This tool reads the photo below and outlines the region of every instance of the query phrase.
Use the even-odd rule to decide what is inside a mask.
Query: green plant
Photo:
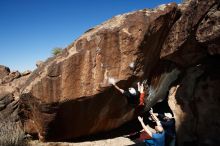
[[[62,52],[63,49],[58,47],[56,47],[52,49],[52,53],[54,56]]]

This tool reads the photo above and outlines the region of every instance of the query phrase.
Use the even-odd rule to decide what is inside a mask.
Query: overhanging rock
[[[152,70],[159,60],[159,56],[162,45],[169,30],[178,17],[177,8],[177,4],[173,4],[163,5],[153,10],[142,10],[117,16],[92,29],[89,30],[57,56],[48,60],[35,70],[22,88],[21,101],[24,107],[24,117],[28,118],[23,122],[27,133],[38,133],[40,139],[53,140],[62,140],[92,134],[109,130],[116,128],[135,117],[135,109],[128,105],[124,97],[113,88],[107,81],[110,76],[117,79],[119,87],[126,88],[130,86],[136,81],[140,80],[149,76]]]

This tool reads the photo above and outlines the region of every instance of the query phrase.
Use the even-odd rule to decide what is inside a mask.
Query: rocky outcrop
[[[199,25],[197,30],[196,33],[196,38],[197,40],[208,48],[208,53],[211,55],[220,54],[220,45],[219,41],[220,29],[219,27],[220,23],[220,17],[219,2],[218,5],[213,5],[209,11],[206,15],[201,21],[200,25]]]
[[[25,131],[24,133],[23,128],[19,115],[20,111],[19,104],[20,88],[21,86],[26,80],[29,77],[30,71],[25,72],[21,74],[20,72],[16,71],[10,72],[9,68],[4,66],[0,66],[0,81],[1,79],[0,86],[0,128],[1,126],[0,133],[0,145],[8,146],[9,145],[24,146],[26,145],[25,140]]]
[[[17,99],[20,95],[21,90],[20,89],[21,87],[26,81],[29,77],[31,73],[31,71],[26,71],[22,73],[21,73],[17,71],[12,71],[14,72],[8,72],[8,74],[2,78],[4,79],[0,80],[2,81],[0,84],[0,93],[12,93]]]
[[[219,139],[215,135],[220,130],[218,125],[220,124],[219,115],[220,111],[219,104],[220,94],[218,88],[220,84],[220,79],[219,75],[220,71],[220,60],[219,56],[214,56],[207,59],[202,63],[198,66],[193,67],[186,70],[186,72],[181,81],[170,89],[168,101],[176,119],[176,127],[179,145],[208,145],[212,146],[219,143]]]
[[[10,73],[10,69],[7,67],[2,67],[1,69],[0,76],[2,77],[2,81],[0,84],[0,128],[1,126],[0,133],[0,145],[9,146],[9,145],[24,146],[26,145],[25,140],[25,133],[23,129],[23,125],[22,124],[19,116],[20,110],[19,106],[20,106],[19,100],[20,92],[20,88],[21,86],[26,80],[29,77],[30,71],[27,71],[23,73],[17,72],[19,71],[11,72]]]
[[[0,80],[1,80],[10,73],[10,69],[7,67],[0,65]]]
[[[114,129],[135,117],[135,110],[128,105],[125,98],[110,85],[108,83],[108,78],[113,77],[117,79],[119,87],[126,88],[132,85],[132,83],[144,77],[144,72],[150,72],[159,60],[159,53],[165,37],[168,33],[169,29],[178,17],[177,8],[177,4],[167,4],[159,7],[151,11],[147,10],[142,10],[122,15],[117,16],[110,20],[88,31],[67,48],[61,53],[45,62],[36,70],[33,73],[27,81],[22,89],[23,90],[22,101],[29,109],[24,114],[31,120],[25,121],[25,129],[30,133],[38,133],[40,138],[44,138],[47,140],[60,140],[87,135]],[[154,62],[151,61],[154,56]]]
[[[34,135],[37,134],[40,140],[55,141],[66,140],[82,136],[90,135],[111,130],[116,128],[133,119],[142,112],[139,108],[130,106],[122,95],[108,83],[108,78],[113,76],[117,81],[117,85],[124,89],[135,85],[137,81],[142,81],[147,79],[149,86],[149,91],[145,98],[145,111],[168,96],[168,102],[176,120],[176,126],[178,142],[180,146],[189,144],[198,145],[214,145],[219,143],[219,140],[215,138],[219,131],[219,119],[210,116],[210,112],[220,111],[218,110],[219,94],[218,88],[220,83],[219,76],[219,47],[220,32],[219,29],[219,2],[216,0],[190,0],[177,6],[175,3],[162,5],[155,9],[151,10],[142,10],[117,16],[96,27],[89,30],[74,42],[61,53],[40,64],[37,69],[18,85],[14,86],[19,89],[21,108],[21,118],[26,132]],[[16,90],[8,90],[6,87],[9,83],[4,83],[0,87],[9,92]],[[210,125],[214,125],[212,132],[207,132]],[[9,82],[11,87],[19,78]],[[219,117],[217,112],[214,117]]]
[[[208,16],[208,12],[212,9],[214,5],[217,6],[217,1],[216,0],[204,1],[200,0],[200,1],[191,0],[184,4],[179,6],[182,14],[181,16],[173,26],[163,45],[163,47],[160,54],[161,58],[165,58],[183,66],[189,66],[193,64],[197,64],[201,59],[206,57],[208,55],[206,46],[200,42],[196,36],[199,32],[201,33],[202,29],[199,27],[205,27],[203,23]],[[208,34],[203,33],[204,36],[210,37],[210,35]],[[217,25],[211,26],[219,26],[216,22]]]
[[[10,72],[9,75],[5,76],[2,81],[3,84],[11,82],[15,79],[20,78],[18,77],[22,77],[21,76],[20,72],[16,71],[14,72]]]
[[[212,146],[218,144],[219,142],[215,135],[219,132],[219,117],[218,113],[219,98],[220,94],[218,88],[220,83],[219,76],[220,59],[219,52],[220,45],[219,47],[220,32],[219,28],[220,20],[219,2],[215,1],[192,1],[180,6],[182,14],[180,18],[171,29],[171,34],[169,34],[165,42],[161,55],[163,57],[182,66],[183,68],[181,75],[178,80],[169,92],[169,104],[174,114],[176,121],[176,126],[178,141],[178,145],[208,145]]]
[[[36,62],[36,66],[38,67],[42,65],[43,63],[44,62],[40,60]]]
[[[139,80],[148,79],[150,84],[149,95],[146,99],[146,110],[157,102],[165,98],[167,93],[172,85],[178,81],[185,75],[183,89],[191,91],[196,84],[196,79],[203,74],[203,71],[196,73],[191,78],[191,70],[187,71],[189,67],[196,66],[207,58],[212,58],[210,51],[210,43],[217,45],[216,41],[219,37],[214,31],[211,38],[203,31],[205,27],[218,32],[218,28],[215,28],[207,23],[205,17],[215,20],[217,25],[219,21],[211,17],[218,18],[217,1],[212,0],[208,2],[191,0],[177,7],[175,4],[163,5],[151,11],[147,10],[143,10],[118,16],[88,31],[56,57],[50,59],[42,64],[30,77],[22,88],[23,92],[22,99],[23,104],[28,109],[24,113],[28,120],[24,121],[26,131],[30,133],[38,133],[40,138],[48,140],[59,140],[88,135],[113,129],[134,118],[136,113],[135,108],[129,107],[124,98],[111,86],[107,82],[108,77],[115,77],[118,81],[118,85],[123,88],[127,88],[135,82]],[[183,92],[180,94],[188,97],[194,94],[188,93]],[[179,122],[183,120],[181,116],[175,115]]]

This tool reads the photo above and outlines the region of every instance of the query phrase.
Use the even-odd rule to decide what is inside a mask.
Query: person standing
[[[150,114],[152,119],[156,122],[156,125],[154,129],[155,129],[155,132],[153,132],[144,124],[143,119],[142,117],[138,116],[138,119],[142,126],[145,132],[149,135],[150,139],[145,139],[144,141],[146,145],[147,146],[165,146],[165,133],[160,121],[159,120],[153,112],[154,111],[150,110]]]
[[[175,120],[171,113],[165,113],[163,114],[158,114],[158,118],[161,119],[161,123],[165,131],[165,145],[168,146],[175,146],[176,139],[175,124]]]

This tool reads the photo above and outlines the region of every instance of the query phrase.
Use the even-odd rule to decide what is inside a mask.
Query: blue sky
[[[0,0],[0,64],[7,66],[12,70],[16,70],[23,71],[36,69],[35,65],[38,60],[45,60],[52,55],[51,50],[56,47],[64,48],[70,44],[87,30],[111,18],[116,15],[120,14],[146,8],[153,8],[161,4],[172,2],[180,3],[182,0]]]

